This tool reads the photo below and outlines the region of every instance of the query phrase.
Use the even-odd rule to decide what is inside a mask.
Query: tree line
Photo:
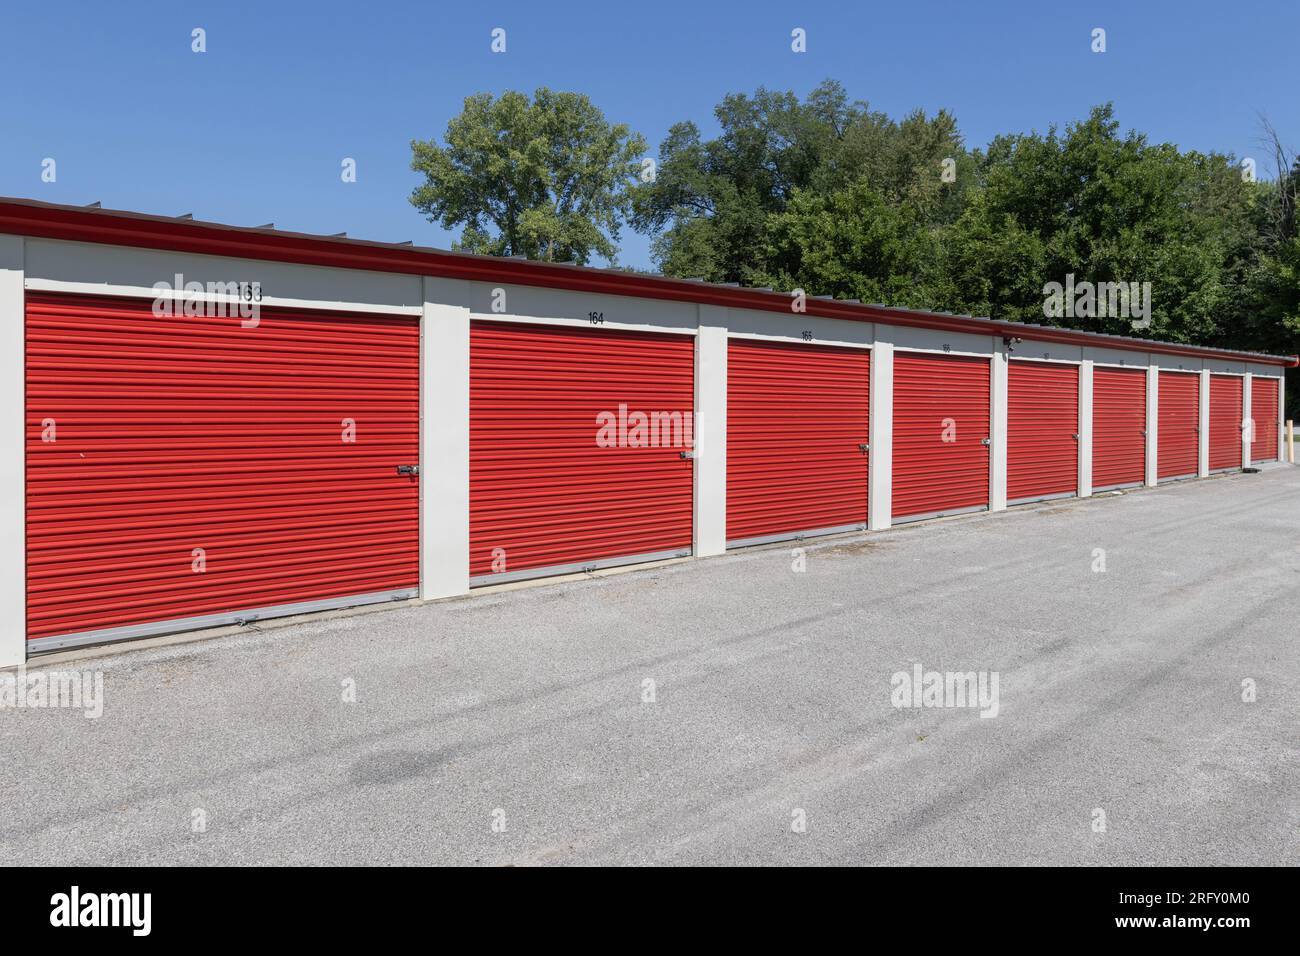
[[[1135,131],[1122,132],[1109,103],[1058,129],[997,135],[985,148],[967,146],[953,114],[915,111],[897,120],[850,98],[841,84],[827,80],[805,97],[767,89],[727,95],[714,110],[718,133],[706,137],[694,121],[677,122],[651,157],[644,139],[625,124],[612,123],[582,94],[547,91],[472,96],[448,127],[443,142],[414,140],[412,168],[425,176],[410,201],[432,221],[461,230],[459,249],[567,262],[616,261],[621,229],[629,227],[652,237],[652,258],[662,274],[859,300],[1229,348],[1289,353],[1300,351],[1300,237],[1297,232],[1300,162],[1265,121],[1261,123],[1262,158],[1183,150]],[[1098,308],[1051,310],[1046,288],[1068,283],[1146,288],[1151,309],[1143,322]]]

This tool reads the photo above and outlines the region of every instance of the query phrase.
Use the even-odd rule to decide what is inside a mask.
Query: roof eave
[[[30,200],[0,198],[0,232],[41,238],[169,250],[216,256],[286,262],[368,271],[424,275],[696,303],[773,312],[790,312],[791,294],[615,270],[459,253],[427,247],[246,227],[115,210],[58,205]],[[996,320],[904,309],[809,296],[802,314],[982,335],[1020,336],[1047,342],[1297,367],[1300,358],[1187,345]]]

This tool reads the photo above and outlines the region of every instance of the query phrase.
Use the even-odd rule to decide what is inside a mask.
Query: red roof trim
[[[790,295],[609,270],[458,253],[426,248],[175,219],[127,212],[58,205],[18,199],[0,199],[0,233],[55,239],[362,270],[505,283],[788,313]],[[1204,358],[1213,358],[1296,367],[1300,357],[1221,350],[980,318],[937,314],[822,299],[808,298],[807,315],[983,335],[1015,335],[1039,341]]]

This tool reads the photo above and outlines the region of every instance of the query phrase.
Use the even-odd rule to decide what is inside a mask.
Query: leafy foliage
[[[1136,334],[1128,317],[1048,318],[1044,311],[1044,284],[1067,281],[1151,283],[1151,325],[1137,334],[1173,341],[1290,353],[1300,351],[1300,243],[1296,230],[1296,198],[1300,191],[1300,162],[1268,181],[1247,179],[1233,156],[1154,144],[1138,132],[1121,133],[1111,105],[1100,106],[1064,129],[998,136],[983,150],[966,148],[952,115],[913,113],[896,123],[828,80],[802,102],[792,93],[732,94],[715,109],[720,134],[705,140],[692,122],[675,125],[661,146],[659,180],[633,189],[633,225],[654,235],[654,258],[664,273],[874,301],[1121,334]]]
[[[464,226],[458,248],[473,252],[586,264],[594,254],[614,262],[620,228],[630,207],[628,188],[635,178],[646,141],[623,124],[611,125],[585,95],[538,88],[531,101],[525,93],[507,92],[497,99],[484,93],[466,98],[462,112],[450,121],[445,134],[446,147],[431,141],[412,141],[412,169],[425,175],[425,181],[411,194],[412,205],[446,228]]]
[[[660,147],[656,179],[636,182],[645,141],[622,124],[612,126],[584,95],[547,91],[472,96],[447,128],[445,146],[415,140],[412,167],[426,176],[410,200],[433,221],[464,228],[459,246],[469,251],[584,263],[596,255],[613,262],[623,223],[652,235],[652,254],[662,273],[909,306],[1134,335],[1129,317],[1048,317],[1043,309],[1047,282],[1151,283],[1151,324],[1139,334],[1172,341],[1291,353],[1300,351],[1300,237],[1296,236],[1300,167],[1266,123],[1276,154],[1273,180],[1246,178],[1232,155],[1186,151],[1120,129],[1109,104],[1060,130],[999,135],[984,149],[967,149],[953,115],[915,111],[896,122],[827,80],[801,101],[792,91],[728,94],[715,109],[718,134],[707,139],[690,120],[673,125]]]

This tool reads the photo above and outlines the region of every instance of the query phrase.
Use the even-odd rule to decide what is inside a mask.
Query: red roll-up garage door
[[[1211,375],[1210,381],[1209,424],[1209,470],[1214,471],[1240,469],[1242,465],[1242,427],[1244,411],[1243,385],[1244,379],[1238,376]]]
[[[1251,444],[1251,460],[1257,462],[1271,461],[1278,459],[1279,391],[1277,378],[1253,377],[1251,406],[1253,423],[1253,432]]]
[[[413,596],[418,586],[418,479],[397,474],[397,466],[418,463],[418,318],[263,308],[256,328],[243,328],[237,317],[155,317],[149,300],[28,294],[26,307],[28,632],[35,650],[191,628],[282,613]]]
[[[1198,473],[1199,415],[1199,375],[1195,373],[1170,372],[1162,370],[1159,374],[1157,396],[1158,410],[1157,479],[1194,476]]]
[[[900,352],[895,355],[892,497],[894,520],[986,508],[989,501],[990,368],[989,359]]]
[[[693,336],[482,321],[471,325],[470,450],[470,581],[480,584],[690,553],[693,527],[693,462],[681,456],[693,444],[694,344]]]
[[[731,339],[728,346],[727,444],[727,540],[732,546],[774,536],[865,527],[867,512],[867,465],[868,415],[869,351],[862,349]]]
[[[1010,503],[1066,494],[1078,494],[1079,366],[1021,360],[1008,364],[1008,433],[1007,498]]]
[[[1093,439],[1092,484],[1095,491],[1119,486],[1141,484],[1145,480],[1146,413],[1146,369],[1095,367],[1093,375]]]

